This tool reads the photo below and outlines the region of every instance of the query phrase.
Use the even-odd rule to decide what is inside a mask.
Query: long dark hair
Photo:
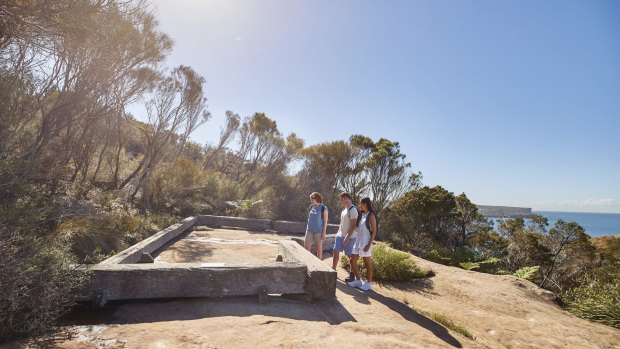
[[[360,200],[361,203],[364,203],[367,208],[368,213],[369,212],[373,212],[372,203],[369,197],[366,197]]]

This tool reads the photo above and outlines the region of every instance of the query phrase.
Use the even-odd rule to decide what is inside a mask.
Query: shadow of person
[[[386,306],[393,311],[399,314],[405,319],[418,325],[430,331],[438,338],[450,345],[457,348],[462,348],[462,344],[457,339],[451,335],[447,329],[434,321],[419,313],[407,305],[390,297],[387,297],[373,291],[367,293],[369,298],[374,300]]]
[[[380,283],[381,286],[387,289],[392,290],[397,290],[403,292],[411,292],[422,295],[427,296],[438,296],[438,293],[434,291],[434,283],[432,277],[426,277],[421,279],[416,279],[409,281],[405,282],[393,283]]]
[[[451,335],[447,329],[441,325],[421,314],[407,305],[390,297],[385,296],[373,291],[363,291],[359,289],[351,287],[339,280],[337,284],[337,289],[346,294],[351,296],[360,303],[365,304],[370,304],[372,300],[382,304],[391,310],[397,313],[407,320],[431,332],[438,338],[450,345],[457,348],[462,348],[462,344],[457,339]]]
[[[368,295],[360,289],[354,288],[341,281],[339,279],[336,286],[338,290],[348,295],[353,297],[354,300],[360,303],[365,304],[370,304],[370,301]]]

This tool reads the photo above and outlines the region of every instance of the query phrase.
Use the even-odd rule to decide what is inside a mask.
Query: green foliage
[[[462,262],[458,264],[460,267],[466,270],[475,270],[480,268],[480,263],[470,262]]]
[[[79,260],[84,263],[97,262],[136,243],[176,222],[179,218],[172,216],[155,214],[147,216],[132,215],[122,212],[118,212],[91,217],[77,217],[71,218],[60,224],[53,234],[54,238],[66,245]]]
[[[596,264],[593,273],[597,279],[606,282],[611,282],[617,279],[620,274],[620,236],[604,236],[596,238],[592,238],[591,241],[596,250]]]
[[[476,262],[475,253],[470,249],[466,247],[460,247],[453,250],[448,249],[439,247],[431,250],[426,257],[428,259],[437,263],[453,266],[458,266],[462,263]]]
[[[524,279],[528,280],[532,280],[536,275],[539,272],[540,268],[539,266],[528,266],[530,267],[525,267],[521,268],[513,273],[513,276]]]
[[[480,266],[479,272],[480,271],[486,273],[494,274],[498,272],[501,264],[501,260],[498,258],[492,257],[478,262]]]
[[[476,259],[485,259],[493,257],[500,258],[505,255],[509,243],[508,239],[504,238],[494,231],[484,231],[469,238],[468,242],[468,246],[473,252]]]
[[[614,281],[605,282],[595,279],[583,280],[582,285],[565,292],[562,296],[562,300],[565,304],[567,310],[573,314],[582,318],[601,323],[614,327],[620,328],[620,282],[617,277]]]
[[[179,157],[157,169],[147,184],[147,192],[149,195],[150,207],[155,210],[160,211],[167,211],[184,217],[201,213],[205,204],[202,190],[207,182],[207,173],[195,162],[187,158]]]
[[[489,258],[489,259],[476,262],[461,262],[457,265],[466,270],[473,270],[486,273],[495,273],[498,271],[500,260],[496,258]]]
[[[84,272],[73,267],[74,260],[68,250],[63,244],[47,239],[37,239],[14,233],[12,236],[2,235],[0,243],[0,291],[0,342],[22,336],[36,336],[50,334],[56,330],[56,319],[67,311],[76,300],[75,292],[86,280],[87,276]]]
[[[389,238],[397,245],[412,249],[418,254],[424,255],[434,249],[446,249],[452,251],[452,254],[470,254],[474,251],[468,247],[470,239],[479,234],[490,232],[490,224],[479,213],[476,206],[472,204],[463,193],[457,197],[451,192],[439,186],[425,187],[408,192],[393,203],[387,211],[384,220],[383,227],[388,233]],[[452,261],[452,266],[475,257],[455,257],[449,256]],[[448,257],[444,254],[440,253],[441,257]]]
[[[432,249],[425,257],[429,260],[434,262],[437,263],[445,265],[453,265],[453,259],[450,257],[448,252],[444,249]]]
[[[428,271],[421,269],[415,262],[408,253],[391,248],[385,243],[378,242],[373,248],[372,254],[373,266],[373,278],[378,281],[395,282],[408,281],[413,279],[427,277]],[[366,271],[362,257],[358,261],[358,266],[362,275],[365,276]],[[343,267],[350,268],[350,260],[343,254],[341,260]]]
[[[250,199],[246,199],[242,200],[229,201],[225,202],[232,208],[229,212],[232,216],[234,216],[249,218],[265,218],[261,213],[261,208],[265,206],[263,206],[263,200],[259,199],[258,200]]]

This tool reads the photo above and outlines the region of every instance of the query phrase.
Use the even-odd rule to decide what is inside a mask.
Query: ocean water
[[[568,222],[576,222],[581,225],[590,236],[613,235],[620,235],[620,214],[612,213],[596,213],[574,212],[535,211],[534,212],[542,215],[548,218],[549,222],[549,229],[553,226],[557,220],[561,219]]]
[[[532,211],[535,213],[540,214],[548,218],[549,225],[547,229],[552,228],[556,221],[561,219],[567,222],[575,222],[582,226],[585,229],[586,233],[593,237],[605,235],[620,235],[620,214],[614,213],[596,213],[574,212],[539,211]],[[494,222],[497,218],[493,218]]]

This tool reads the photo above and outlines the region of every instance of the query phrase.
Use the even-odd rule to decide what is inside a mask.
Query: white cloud
[[[610,206],[614,206],[619,202],[612,198],[602,198],[600,199],[588,198],[584,200],[570,200],[556,201],[546,202],[547,205],[554,205],[570,207],[576,207],[580,208],[585,207],[600,207],[604,206],[606,207]]]
[[[595,199],[589,198],[585,200],[582,203],[583,206],[614,206],[617,202],[618,201],[612,198]]]

